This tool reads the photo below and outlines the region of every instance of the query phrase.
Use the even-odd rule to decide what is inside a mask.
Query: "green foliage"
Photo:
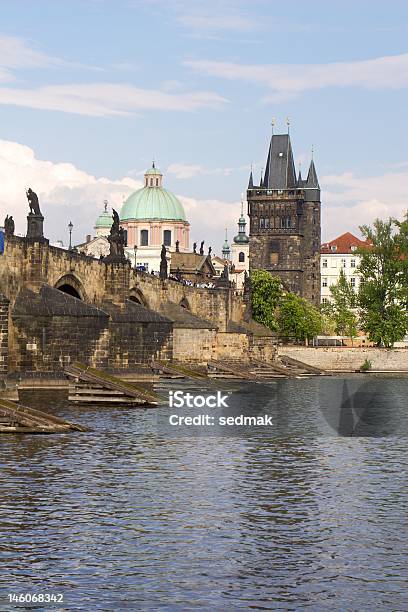
[[[323,321],[321,313],[317,309],[304,299],[292,293],[286,293],[282,299],[279,308],[279,328],[282,335],[289,337],[294,337],[299,340],[307,340],[322,332],[323,327]]]
[[[368,371],[372,369],[372,364],[371,360],[370,360],[366,358],[362,365],[361,364],[360,370],[363,371]]]
[[[353,310],[357,305],[357,298],[352,286],[347,280],[343,270],[341,268],[338,281],[335,285],[331,286],[330,290],[332,298],[332,314],[335,326],[335,332],[339,335],[345,335],[351,338],[357,335],[358,327],[358,322],[356,314]]]
[[[271,276],[267,271],[261,270],[256,270],[251,273],[252,303],[252,314],[254,319],[258,322],[264,325],[274,331],[278,331],[278,324],[275,315],[276,308],[282,295],[282,286],[279,278]]]
[[[408,273],[407,269],[408,247],[408,219],[406,215],[405,220],[401,222],[394,220],[383,221],[376,219],[372,228],[365,225],[360,228],[363,235],[372,242],[372,249],[359,249],[360,259],[359,271],[362,279],[358,298],[361,319],[363,328],[368,334],[371,340],[380,346],[392,347],[394,343],[404,337],[408,329],[407,297],[408,293]]]

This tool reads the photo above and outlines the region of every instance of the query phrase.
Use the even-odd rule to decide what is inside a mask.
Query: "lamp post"
[[[134,245],[134,270],[137,270],[136,262],[137,252],[137,245]]]
[[[69,232],[69,251],[72,251],[72,234],[73,226],[72,221],[70,221],[68,226]]]

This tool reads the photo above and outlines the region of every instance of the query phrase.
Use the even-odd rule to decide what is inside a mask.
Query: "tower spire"
[[[311,188],[320,189],[320,185],[319,184],[314,162],[313,157],[312,158],[310,164],[305,187]]]
[[[253,179],[252,162],[251,164],[250,176],[249,178],[248,189],[252,189],[253,187]]]

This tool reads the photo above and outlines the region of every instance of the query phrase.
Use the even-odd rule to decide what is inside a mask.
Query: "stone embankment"
[[[287,356],[298,360],[324,370],[333,371],[342,371],[347,372],[359,370],[366,359],[370,361],[372,365],[371,371],[398,372],[408,372],[408,348],[389,349],[373,348],[323,347],[313,348],[314,347],[288,346],[281,346],[278,351],[278,356]]]

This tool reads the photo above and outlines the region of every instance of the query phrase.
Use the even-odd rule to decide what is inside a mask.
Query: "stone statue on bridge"
[[[41,213],[39,204],[39,200],[37,195],[30,187],[26,192],[27,197],[30,209],[30,214],[39,215],[41,216]]]
[[[113,216],[112,214],[113,221],[108,239],[110,247],[110,252],[104,259],[105,262],[120,263],[124,263],[128,261],[124,253],[124,247],[126,246],[126,242],[125,231],[120,226],[120,220],[117,211],[113,209]]]
[[[163,243],[161,251],[160,273],[160,279],[163,280],[167,279],[168,275],[168,274],[167,251],[165,246]]]
[[[13,235],[15,230],[15,224],[12,216],[9,217],[8,214],[5,219],[4,224],[5,235],[8,237]]]
[[[30,211],[27,217],[27,238],[37,241],[43,241],[44,239],[43,225],[44,219],[40,209],[39,200],[37,195],[30,187],[26,192],[27,199],[30,209]]]

